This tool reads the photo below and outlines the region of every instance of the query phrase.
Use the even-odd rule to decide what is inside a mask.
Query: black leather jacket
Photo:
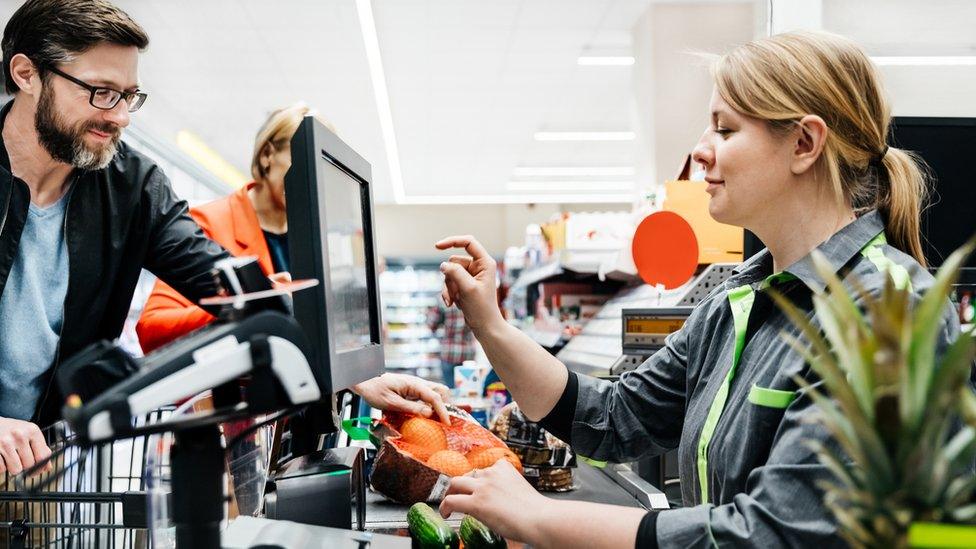
[[[98,171],[76,171],[65,219],[65,232],[69,261],[68,283],[61,334],[56,355],[46,375],[47,388],[38,404],[33,421],[44,427],[58,419],[64,400],[53,380],[54,372],[62,361],[93,342],[117,338],[123,327],[141,269],[147,269],[193,301],[216,293],[215,283],[209,272],[215,261],[228,256],[225,250],[206,237],[189,215],[186,202],[177,198],[162,170],[148,158],[120,142],[118,153],[107,167]],[[14,260],[30,204],[30,193],[27,184],[11,175],[9,159],[4,145],[0,150],[0,296],[3,291]],[[0,109],[0,127],[10,109],[10,101]],[[0,398],[18,398],[14,395],[0,395]]]

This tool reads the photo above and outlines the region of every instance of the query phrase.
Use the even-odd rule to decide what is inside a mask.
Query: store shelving
[[[384,312],[385,334],[384,349],[387,369],[393,371],[404,371],[432,379],[440,379],[439,340],[427,324],[428,312],[436,305],[443,281],[437,263],[402,265],[397,260],[388,258],[388,269],[380,275],[380,287]]]

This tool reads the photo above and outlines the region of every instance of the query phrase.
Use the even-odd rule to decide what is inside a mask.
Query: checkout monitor
[[[922,237],[924,252],[931,268],[938,268],[950,254],[969,239],[976,230],[973,221],[973,191],[974,181],[970,157],[976,149],[976,118],[902,117],[894,117],[891,129],[891,141],[896,147],[913,151],[923,159],[930,169],[932,178],[930,189],[929,206],[922,214]],[[976,255],[970,257],[962,276],[962,281],[969,284],[976,283]]]
[[[367,162],[313,116],[303,119],[291,142],[292,165],[285,178],[291,274],[294,280],[314,278],[321,282],[313,288],[294,293],[294,315],[311,343],[317,381],[326,392],[333,393],[383,373],[384,357],[381,341],[381,322],[373,229],[371,170]]]

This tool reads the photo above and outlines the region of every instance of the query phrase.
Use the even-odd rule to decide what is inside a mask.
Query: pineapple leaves
[[[972,368],[976,350],[976,337],[969,332],[945,344],[947,297],[965,260],[976,247],[976,236],[949,257],[920,298],[909,284],[898,284],[889,269],[880,290],[865,291],[857,279],[839,277],[834,266],[819,252],[812,252],[813,264],[826,287],[813,295],[813,312],[802,310],[774,288],[767,292],[796,329],[781,336],[810,366],[817,379],[794,376],[802,395],[808,396],[818,411],[807,420],[820,423],[833,438],[833,442],[806,441],[832,478],[819,484],[825,492],[824,501],[837,520],[840,534],[854,547],[890,547],[903,545],[908,527],[915,521],[948,521],[976,523],[976,478],[972,467],[976,458],[976,394],[973,390]]]

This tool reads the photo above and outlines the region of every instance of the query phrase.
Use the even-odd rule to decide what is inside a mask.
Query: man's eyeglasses
[[[148,97],[146,93],[121,91],[105,87],[93,86],[81,80],[71,76],[51,66],[46,68],[55,74],[72,82],[86,89],[90,92],[90,97],[89,101],[92,106],[98,109],[105,110],[113,110],[119,102],[124,99],[127,105],[128,112],[132,113],[138,111],[143,105]]]

